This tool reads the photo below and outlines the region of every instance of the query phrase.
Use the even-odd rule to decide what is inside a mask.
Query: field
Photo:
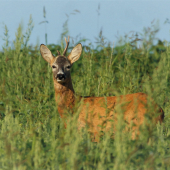
[[[147,169],[151,170],[160,169],[158,170],[170,169],[170,103],[169,99],[170,89],[170,47],[168,42],[155,41],[156,31],[152,30],[146,29],[142,36],[139,48],[137,39],[135,36],[129,41],[125,39],[114,45],[107,43],[101,32],[97,39],[98,43],[95,48],[91,45],[83,46],[83,51],[80,60],[73,65],[72,72],[72,79],[75,91],[77,95],[86,96],[115,96],[129,94],[139,92],[144,92],[154,99],[163,109],[165,113],[165,120],[163,124],[157,124],[152,131],[143,125],[138,139],[134,140],[131,139],[131,132],[127,133],[123,133],[126,124],[123,119],[121,113],[118,119],[117,131],[112,139],[110,133],[103,133],[99,143],[92,142],[90,136],[86,128],[81,131],[77,132],[77,120],[78,112],[73,115],[68,115],[69,123],[66,130],[58,113],[54,97],[54,91],[51,68],[42,58],[39,51],[39,45],[29,47],[28,43],[32,28],[32,22],[30,21],[26,33],[23,33],[21,24],[18,28],[13,46],[9,45],[9,37],[7,28],[5,26],[3,51],[0,52],[0,169],[5,170],[60,170],[64,169],[91,170],[107,170],[111,169],[118,170],[137,170]],[[65,35],[63,33],[60,45],[48,44],[49,49],[56,55],[58,49],[62,54],[64,47],[63,43]],[[70,44],[69,53],[76,44],[85,40],[84,39]],[[151,124],[150,117],[146,115],[146,121]]]

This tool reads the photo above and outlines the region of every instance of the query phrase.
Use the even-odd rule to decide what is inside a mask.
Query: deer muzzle
[[[61,83],[65,82],[66,78],[65,74],[60,74],[62,73],[58,74],[57,73],[56,80],[57,78],[57,82]]]

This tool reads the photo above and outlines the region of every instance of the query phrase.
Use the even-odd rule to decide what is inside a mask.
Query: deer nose
[[[65,79],[65,75],[63,74],[57,74],[57,78],[60,80]]]

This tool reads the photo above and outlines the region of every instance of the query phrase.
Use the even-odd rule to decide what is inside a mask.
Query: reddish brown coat
[[[82,48],[81,44],[78,44],[66,58],[64,55],[66,52],[68,46],[68,42],[66,41],[67,45],[64,51],[63,57],[61,55],[54,57],[50,51],[45,45],[41,45],[40,50],[42,56],[51,66],[53,70],[53,77],[55,93],[55,97],[58,108],[58,111],[61,117],[65,119],[68,111],[74,114],[75,108],[74,109],[75,104],[81,100],[83,100],[81,105],[76,109],[80,109],[80,113],[78,119],[78,130],[88,125],[88,130],[94,135],[95,139],[93,140],[98,141],[100,131],[105,130],[107,131],[112,130],[113,134],[115,132],[117,121],[117,116],[120,114],[125,114],[122,116],[126,122],[128,127],[132,122],[136,125],[133,127],[132,138],[134,139],[136,137],[135,134],[139,134],[139,127],[144,123],[145,114],[149,114],[154,125],[158,120],[161,124],[164,118],[164,113],[162,109],[151,99],[144,93],[137,93],[119,96],[117,97],[114,96],[110,97],[88,97],[84,98],[80,97],[76,97],[74,91],[71,80],[70,69],[73,63],[78,60],[81,54]],[[153,108],[151,111],[147,109],[152,107],[148,107],[148,100],[151,101]],[[112,119],[114,121],[108,121]]]

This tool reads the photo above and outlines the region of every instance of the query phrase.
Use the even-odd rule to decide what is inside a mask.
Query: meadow
[[[70,169],[79,170],[108,170],[112,169],[117,170],[141,170],[145,169],[152,170],[166,170],[170,169],[170,103],[169,99],[170,89],[170,47],[169,43],[156,40],[156,36],[157,30],[145,28],[140,41],[135,35],[129,40],[127,36],[114,44],[108,43],[101,31],[96,40],[98,42],[95,47],[91,44],[83,45],[83,51],[80,60],[73,65],[72,72],[72,78],[74,89],[77,95],[86,96],[113,96],[124,95],[138,92],[142,92],[153,98],[163,109],[165,113],[165,119],[163,124],[157,124],[152,131],[143,125],[138,139],[131,140],[131,132],[123,134],[126,124],[120,113],[118,120],[117,130],[113,139],[110,133],[103,132],[99,143],[92,142],[86,127],[81,131],[77,132],[77,125],[78,111],[74,113],[74,116],[68,114],[69,123],[66,130],[58,112],[54,97],[54,91],[51,68],[42,58],[39,51],[39,45],[32,46],[28,45],[33,25],[31,18],[26,32],[23,32],[21,24],[19,25],[13,45],[9,45],[9,40],[8,29],[5,25],[3,42],[4,44],[0,53],[0,169],[5,170],[66,170]],[[48,47],[55,56],[58,50],[62,53],[64,49],[64,37],[68,36],[66,31],[61,37],[61,44],[49,44]],[[79,41],[71,42],[68,52],[78,43],[84,43],[86,39],[80,39]],[[152,124],[150,117],[146,115],[146,121]]]

